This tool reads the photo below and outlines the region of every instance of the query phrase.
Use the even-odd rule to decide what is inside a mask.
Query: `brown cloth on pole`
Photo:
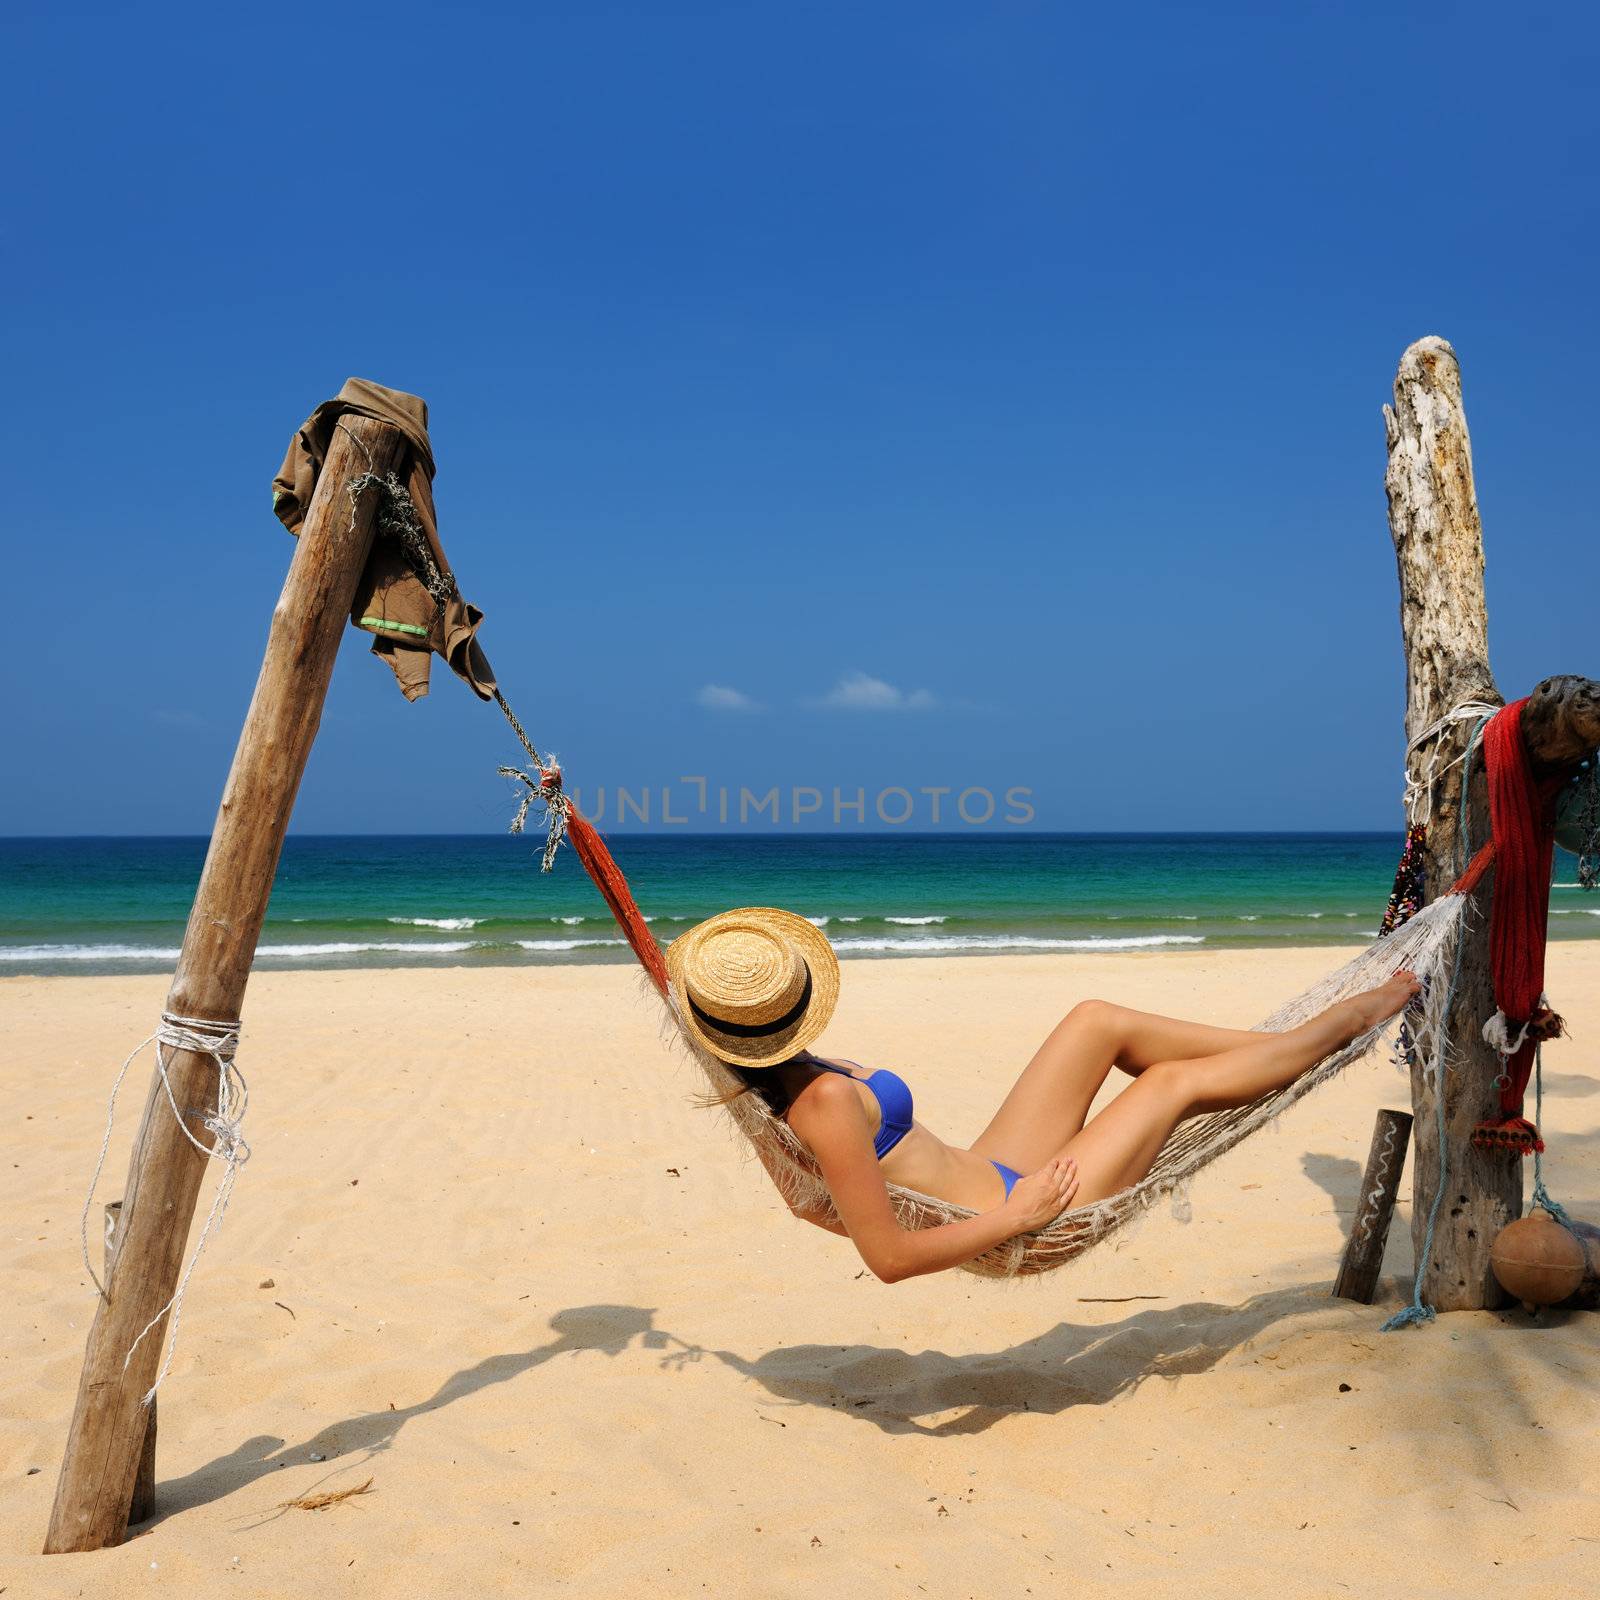
[[[294,436],[273,485],[274,511],[293,535],[299,533],[339,418],[351,413],[388,422],[400,430],[410,444],[406,485],[442,582],[436,585],[437,596],[409,562],[397,539],[380,531],[356,591],[351,617],[353,625],[374,635],[372,652],[388,662],[407,700],[428,694],[432,652],[437,652],[480,698],[491,699],[496,687],[494,675],[475,636],[483,614],[461,598],[439,540],[431,487],[435,466],[427,429],[427,407],[422,398],[352,377],[333,399],[319,405]]]

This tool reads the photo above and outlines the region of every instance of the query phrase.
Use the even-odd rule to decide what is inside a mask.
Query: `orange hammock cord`
[[[624,877],[599,834],[569,800],[566,809],[566,833],[586,871],[607,903],[634,953],[659,992],[665,997],[668,987],[668,975],[663,951],[649,929]]]

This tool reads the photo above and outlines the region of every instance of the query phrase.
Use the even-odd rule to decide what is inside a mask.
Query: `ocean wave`
[[[809,916],[804,919],[819,928],[825,928],[831,920],[829,916]]]
[[[1205,935],[1167,934],[1123,937],[1052,937],[998,934],[889,936],[850,936],[833,941],[835,951],[930,953],[962,951],[998,952],[1012,950],[1096,951],[1124,950],[1179,945],[1199,945],[1205,942]]]
[[[837,919],[842,923],[854,924],[859,923],[864,919],[860,916],[841,916]]]
[[[564,952],[581,948],[622,946],[626,941],[619,938],[584,938],[532,940],[519,939],[514,942],[519,948],[532,952]]]
[[[0,947],[0,961],[13,962],[52,961],[152,960],[175,961],[181,953],[177,947],[170,948],[116,944],[85,945],[66,944],[20,947]]]
[[[376,940],[317,943],[264,944],[257,948],[257,958],[307,958],[374,953],[409,955],[451,954],[488,946],[476,941],[418,941]],[[168,963],[178,960],[179,948],[106,943],[81,945],[76,944],[0,947],[0,962],[35,962],[147,960]]]
[[[948,916],[940,915],[929,915],[925,916],[886,916],[883,920],[888,924],[912,926],[921,925],[942,924],[948,920]]]
[[[482,919],[471,917],[449,917],[439,918],[390,916],[386,919],[390,924],[423,927],[446,931],[456,931],[467,930],[477,927]],[[308,920],[297,917],[296,922]]]
[[[261,945],[257,951],[257,957],[292,958],[307,958],[374,953],[412,955],[450,954],[489,947],[483,942],[469,940],[447,941],[345,941],[337,942]]]

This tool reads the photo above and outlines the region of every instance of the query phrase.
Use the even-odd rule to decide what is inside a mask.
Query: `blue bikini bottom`
[[[991,1159],[991,1163],[1002,1178],[1005,1196],[1009,1198],[1013,1188],[1022,1175],[1000,1162]]]

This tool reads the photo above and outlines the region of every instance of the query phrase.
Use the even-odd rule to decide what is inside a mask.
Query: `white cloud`
[[[936,697],[926,689],[906,691],[861,671],[853,671],[845,674],[817,704],[825,708],[855,711],[918,711],[932,709],[938,704]]]
[[[696,701],[701,707],[713,710],[739,712],[754,712],[762,709],[759,703],[738,689],[721,685],[707,684],[696,693]]]

